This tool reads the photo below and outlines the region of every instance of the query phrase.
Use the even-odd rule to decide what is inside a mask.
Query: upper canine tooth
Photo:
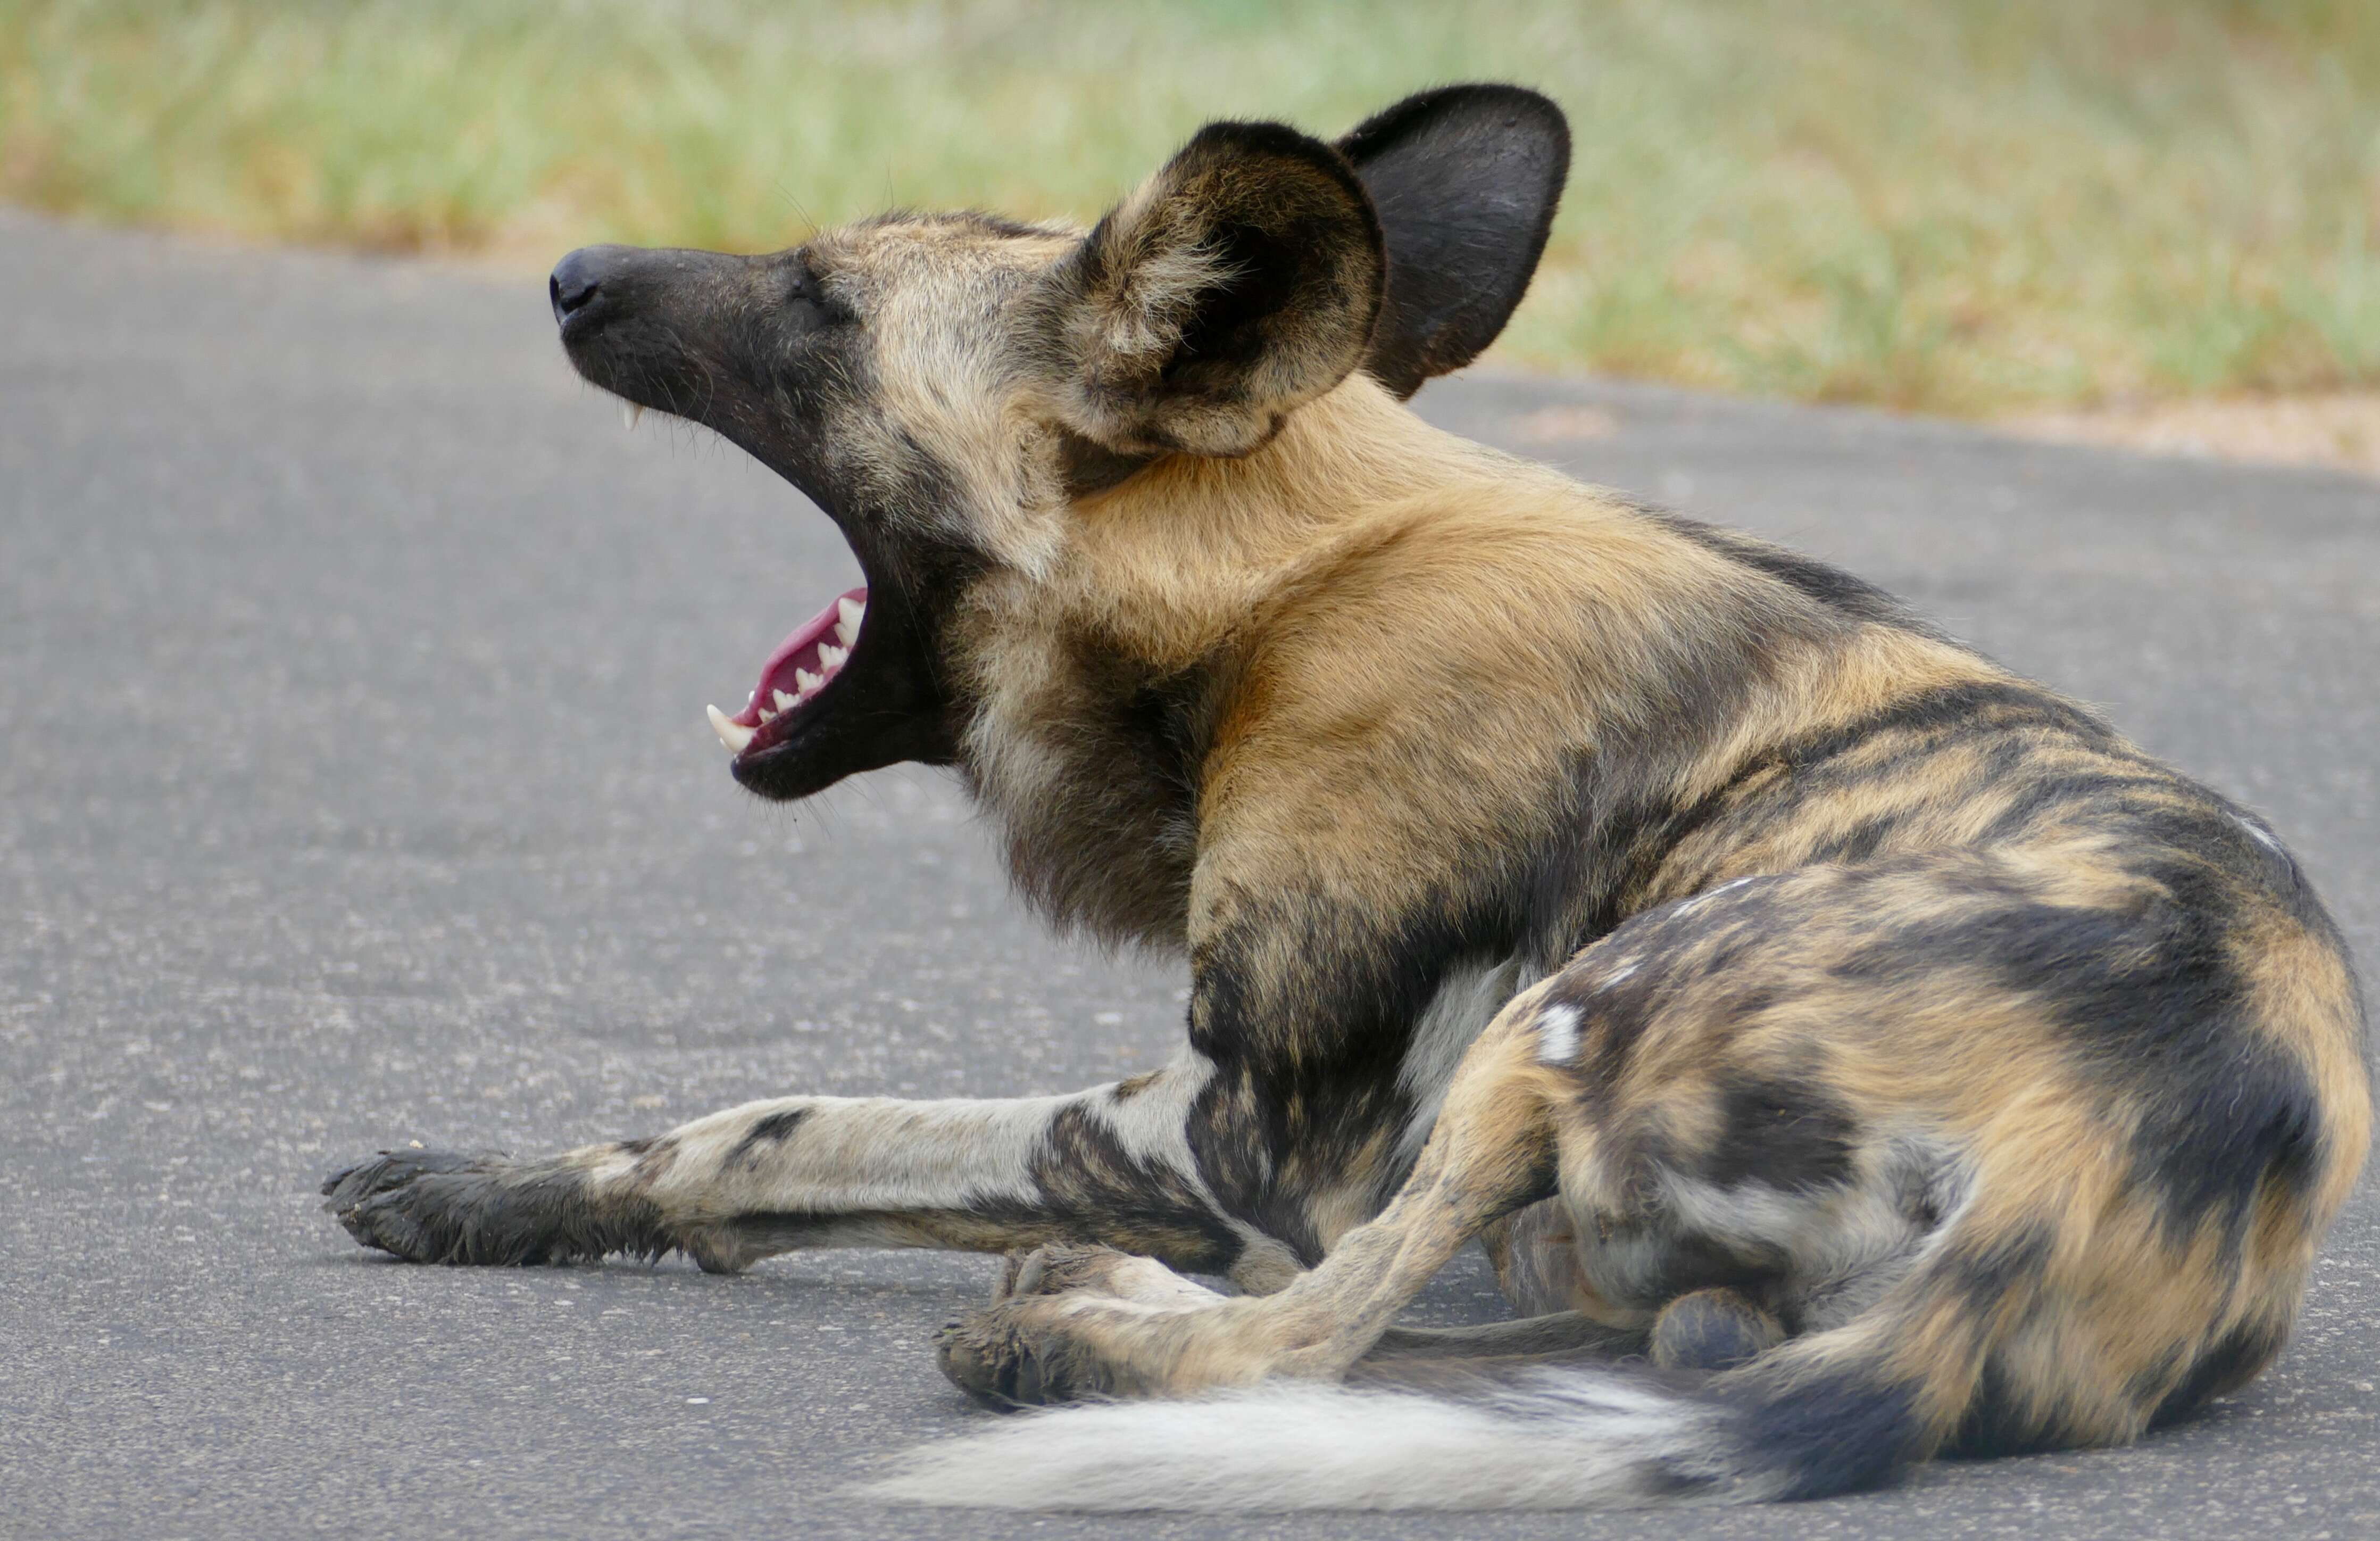
[[[835,628],[839,641],[847,648],[854,642],[865,612],[864,605],[846,597],[839,600],[839,618]]]
[[[621,415],[624,430],[633,432],[646,409],[641,405],[623,400],[620,407]]]
[[[710,722],[722,742],[734,752],[741,753],[754,737],[756,729],[745,727],[731,718],[714,704],[707,708]]]

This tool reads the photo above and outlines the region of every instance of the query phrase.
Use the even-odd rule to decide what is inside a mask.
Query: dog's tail
[[[1876,1486],[1943,1447],[1969,1410],[1999,1323],[2019,1319],[2039,1281],[2039,1256],[1952,1257],[1938,1250],[1851,1325],[1790,1341],[1744,1366],[1690,1387],[1624,1363],[1531,1367],[1500,1384],[1455,1392],[1281,1382],[1182,1400],[1103,1404],[1021,1416],[995,1429],[918,1449],[866,1491],[878,1498],[947,1506],[1083,1510],[1499,1510],[1624,1508],[1810,1498]],[[1993,1274],[1991,1292],[1977,1299],[1975,1266]]]

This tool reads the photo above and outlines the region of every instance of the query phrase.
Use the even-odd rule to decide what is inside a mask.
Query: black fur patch
[[[1151,453],[1126,454],[1114,451],[1077,434],[1062,430],[1058,436],[1060,468],[1069,496],[1080,499],[1117,486],[1160,458]]]
[[[1194,957],[1191,1044],[1216,1070],[1193,1107],[1188,1130],[1202,1176],[1227,1210],[1282,1241],[1308,1263],[1320,1260],[1322,1243],[1309,1210],[1312,1199],[1363,1176],[1382,1202],[1403,1180],[1403,1170],[1366,1163],[1383,1130],[1400,1127],[1413,1108],[1397,1078],[1415,1024],[1449,972],[1509,946],[1509,922],[1488,905],[1458,906],[1431,896],[1401,916],[1374,917],[1311,893],[1222,896],[1217,907],[1218,932]],[[1284,976],[1264,953],[1302,960],[1294,974]],[[1280,980],[1288,989],[1278,994],[1258,985],[1263,980]]]
[[[2286,1340],[2286,1329],[2265,1323],[2247,1323],[2230,1331],[2200,1354],[2180,1384],[2162,1399],[2150,1419],[2151,1426],[2162,1426],[2192,1416],[2210,1401],[2247,1383],[2278,1354]]]
[[[1821,842],[1811,850],[1809,860],[1814,863],[1859,864],[1872,860],[1905,821],[1891,815],[1876,815],[1863,820],[1852,827]]]
[[[1709,874],[1678,867],[1680,849],[1694,840],[1716,861],[1790,820],[1806,803],[1865,781],[1880,784],[1909,775],[1927,756],[1956,745],[2001,739],[2024,729],[2096,747],[2120,745],[2113,731],[2084,711],[2034,685],[1988,681],[1920,691],[1862,719],[1755,752],[1735,766],[1722,784],[1690,804],[1677,804],[1591,772],[1572,796],[1592,815],[1565,870],[1585,886],[1575,947],[1608,933],[1656,897],[1681,898],[1708,885]],[[1729,690],[1707,682],[1698,688],[1711,698],[1701,711],[1682,701],[1668,720],[1693,728],[1680,739],[1690,743],[1736,715],[1745,684],[1757,671],[1748,667],[1712,672],[1736,680]],[[1884,826],[1862,836],[1879,847],[1893,832]]]
[[[1919,985],[1982,968],[2000,989],[2045,1003],[2118,1126],[2131,1129],[2137,1169],[2160,1197],[2168,1238],[2180,1246],[2212,1218],[2236,1247],[2257,1195],[2268,1180],[2300,1193],[2318,1177],[2323,1133],[2317,1095],[2304,1070],[2246,1021],[2246,986],[2235,972],[2228,928],[2240,901],[2211,869],[2156,842],[2151,830],[2132,858],[2135,868],[2166,887],[2123,908],[2086,909],[2012,895],[1945,918],[1883,927],[1840,965],[1846,974]]]
[[[1703,1180],[1724,1188],[1754,1181],[1792,1192],[1841,1185],[1850,1180],[1858,1126],[1848,1107],[1825,1091],[1818,1076],[1791,1082],[1736,1072],[1718,1082],[1721,1129],[1716,1143],[1688,1168]]]
[[[657,1258],[677,1243],[660,1228],[658,1210],[646,1200],[615,1197],[598,1204],[584,1172],[544,1164],[511,1162],[501,1156],[424,1151],[391,1152],[333,1175],[322,1185],[325,1205],[358,1241],[413,1262],[479,1265],[541,1265],[596,1259],[617,1252]]]
[[[1067,703],[1076,728],[1069,753],[1100,768],[1100,777],[1077,778],[1066,806],[1048,818],[1012,819],[1007,826],[1007,866],[1021,894],[1061,928],[1080,925],[1111,941],[1176,942],[1187,927],[1189,885],[1196,849],[1198,766],[1211,740],[1214,715],[1224,687],[1216,667],[1198,664],[1161,677],[1132,667],[1108,639],[1088,633],[1072,639],[1065,674],[1075,698]]]
[[[1646,505],[1635,504],[1638,512],[1699,545],[1779,581],[1807,598],[1854,620],[1888,625],[1938,638],[1940,634],[1896,596],[1848,572],[1798,552],[1742,533]]]
[[[1056,1217],[1068,1239],[1097,1241],[1161,1258],[1179,1270],[1225,1273],[1242,1251],[1242,1239],[1184,1176],[1163,1165],[1145,1160],[1127,1151],[1111,1125],[1093,1109],[1078,1105],[1063,1107],[1052,1119],[1030,1168],[1041,1196],[1038,1207]]]
[[[1944,1254],[1935,1266],[1949,1287],[1961,1293],[1979,1317],[1998,1306],[2043,1275],[2056,1243],[2055,1227],[2037,1222],[1986,1238],[1961,1238],[1958,1245]]]
[[[1995,1357],[1986,1360],[1964,1416],[1939,1453],[1954,1459],[1983,1459],[2036,1453],[2072,1448],[2082,1441],[2052,1413],[2029,1407],[2019,1393],[2018,1382]]]
[[[808,1117],[808,1109],[794,1108],[781,1110],[765,1116],[757,1120],[730,1152],[723,1164],[730,1169],[757,1163],[761,1147],[781,1145]]]
[[[2176,1045],[2167,1062],[2186,1058],[2193,1062],[2168,1081],[2152,1068],[2143,1088],[2143,1103],[2134,1146],[2141,1167],[2164,1193],[2174,1231],[2184,1231],[2197,1216],[2221,1215],[2236,1247],[2253,1203],[2267,1183],[2293,1198],[2305,1199],[2321,1175],[2323,1130],[2318,1096],[2305,1070],[2277,1049],[2257,1042],[2251,1029],[2233,1027],[2228,1054],[2208,1046]]]
[[[1828,1368],[1773,1386],[1756,1365],[1721,1398],[1736,1413],[1736,1436],[1755,1470],[1779,1473],[1787,1479],[1779,1498],[1791,1502],[1881,1487],[1904,1465],[1925,1455],[1913,1388],[1889,1382],[1863,1366]]]
[[[2076,771],[2036,773],[2022,781],[2015,795],[1985,832],[1985,840],[1993,842],[2021,839],[2052,817],[2084,813],[2101,815],[2124,810],[2130,801],[2169,794],[2175,783],[2171,777],[2145,769],[2137,772],[2105,767]]]

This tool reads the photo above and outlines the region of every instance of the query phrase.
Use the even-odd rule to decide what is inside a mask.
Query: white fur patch
[[[743,1105],[674,1131],[678,1156],[652,1185],[651,1195],[666,1206],[732,1214],[795,1210],[820,1214],[946,1208],[962,1205],[972,1198],[1030,1202],[1038,1193],[1030,1161],[1048,1126],[1070,1097],[933,1101],[809,1096]],[[789,1112],[802,1115],[784,1137],[747,1147],[745,1142],[762,1119]]]
[[[1417,1156],[1437,1119],[1446,1091],[1465,1051],[1519,988],[1519,960],[1509,958],[1495,962],[1449,971],[1418,1021],[1399,1071],[1399,1088],[1412,1100],[1414,1111],[1401,1135],[1399,1156],[1407,1162]]]
[[[674,1130],[676,1157],[650,1188],[650,1196],[677,1212],[708,1215],[794,1211],[821,1215],[961,1208],[991,1199],[1031,1205],[1041,1197],[1033,1168],[1059,1113],[1079,1106],[1105,1123],[1132,1156],[1167,1169],[1204,1194],[1185,1137],[1188,1105],[1212,1072],[1208,1063],[1186,1049],[1171,1066],[1131,1095],[1118,1099],[1111,1085],[1068,1095],[1009,1099],[908,1100],[809,1096],[750,1103],[710,1116]],[[756,1127],[773,1115],[800,1115],[783,1135],[747,1144]],[[626,1180],[634,1170],[634,1157],[619,1156],[597,1180]]]
[[[2257,824],[2244,817],[2235,814],[2233,818],[2252,838],[2277,853],[2283,853],[2283,848],[2274,836]]]
[[[1539,1009],[1536,1024],[1539,1036],[1539,1058],[1547,1064],[1567,1065],[1576,1058],[1580,1040],[1581,1017],[1576,1008],[1555,1003]]]
[[[1597,1370],[1542,1372],[1490,1403],[1452,1402],[1413,1394],[1284,1383],[1219,1397],[1070,1409],[1004,1421],[998,1428],[917,1449],[864,1492],[880,1499],[956,1507],[1090,1510],[1277,1511],[1301,1510],[1528,1510],[1639,1507],[1657,1503],[1757,1501],[1776,1486],[1730,1473],[1721,1418],[1709,1409]],[[1681,1489],[1676,1475],[1709,1475],[1709,1486]]]
[[[1718,896],[1755,881],[1755,877],[1745,877],[1733,880],[1681,901],[1672,913],[1682,918],[1694,913]]]

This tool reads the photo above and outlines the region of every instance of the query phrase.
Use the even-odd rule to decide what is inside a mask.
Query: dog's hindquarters
[[[1830,1378],[1900,1388],[1880,1425],[1923,1431],[1912,1449],[1985,1453],[2124,1442],[2252,1376],[2286,1339],[2317,1243],[2362,1165],[2371,1104],[2356,988],[2325,920],[2296,888],[2267,883],[2255,849],[2213,843],[2191,856],[2143,842],[2116,855],[2102,848],[1945,851],[1755,879],[1637,918],[1579,960],[1544,997],[1539,1033],[1569,1066],[1588,1115],[1565,1125],[1562,1185],[1589,1305],[1624,1323],[1708,1286],[1742,1290],[1780,1317],[1796,1339],[1724,1384],[1755,1406],[1772,1384],[1796,1407]]]
[[[1138,1395],[1225,1394],[1232,1405],[1080,1410],[929,1455],[886,1492],[932,1501],[1095,1508],[1530,1507],[1806,1498],[1873,1486],[1927,1456],[2119,1443],[2246,1380],[2277,1351],[2297,1309],[2313,1249],[2362,1163],[2371,1115],[2353,985],[2327,929],[2241,864],[2242,881],[2069,851],[1961,851],[1764,876],[1639,915],[1509,1008],[1466,1058],[1413,1180],[1391,1206],[1279,1296],[1197,1304],[1078,1291],[1008,1302],[960,1329],[945,1361],[964,1385],[1014,1401],[1020,1388]],[[1380,1390],[1389,1364],[1360,1388],[1259,1382],[1342,1378],[1378,1344],[1401,1304],[1472,1234],[1554,1192],[1580,1242],[1580,1309],[1615,1332],[1643,1331],[1691,1370],[1696,1332],[1663,1333],[1675,1313],[1733,1300],[1794,1336],[1687,1391],[1642,1370],[1564,1365],[1455,1399]]]

